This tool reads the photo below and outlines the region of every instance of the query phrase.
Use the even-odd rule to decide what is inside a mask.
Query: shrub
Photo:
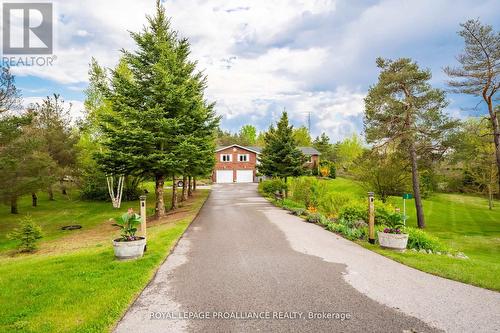
[[[336,178],[336,169],[334,163],[330,161],[326,160],[321,160],[320,163],[320,174],[324,177],[328,177],[334,179]],[[328,170],[328,174],[326,175],[321,171],[324,169]]]
[[[307,213],[306,218],[305,218],[307,222],[312,223],[320,224],[325,226],[328,225],[329,221],[325,216],[319,213],[310,213],[305,212]]]
[[[306,221],[312,223],[320,223],[322,220],[322,215],[318,213],[309,213],[308,215],[307,213]]]
[[[352,202],[342,208],[339,214],[339,218],[347,221],[352,223],[356,221],[361,220],[366,221],[367,219],[367,205],[363,204],[359,202]]]
[[[303,204],[307,207],[312,206],[318,207],[318,180],[313,177],[301,177],[293,180],[291,188],[291,198],[295,201]]]
[[[292,215],[299,216],[303,215],[306,211],[304,208],[292,208],[290,211]]]
[[[336,168],[334,164],[333,166],[333,162],[330,166],[330,172],[329,177],[333,179],[336,179]]]
[[[342,207],[339,212],[338,215],[339,218],[343,218],[349,221],[353,222],[361,220],[367,222],[368,222],[368,204],[349,196],[339,196],[339,194],[335,194],[333,200],[336,200],[336,205]],[[394,214],[394,207],[390,204],[377,201],[375,205],[375,224],[380,225],[389,223],[388,222],[389,217]]]
[[[100,173],[94,174],[87,174],[83,175],[81,179],[80,190],[80,197],[84,200],[106,201],[110,201],[110,197],[106,183],[106,179],[104,174]]]
[[[451,250],[447,246],[442,243],[439,239],[429,234],[422,230],[416,228],[406,227],[405,231],[409,234],[408,244],[407,247],[411,249],[415,249],[418,250],[422,249],[427,250],[431,250],[434,252],[448,252]]]
[[[281,193],[287,190],[288,188],[287,184],[282,180],[278,178],[276,178],[269,180],[265,180],[260,183],[259,184],[259,189],[267,195],[272,195],[277,192]]]
[[[281,201],[281,206],[285,209],[291,211],[296,208],[301,208],[301,209],[305,208],[301,205],[287,198],[286,198],[282,200]],[[279,205],[279,203],[275,203],[278,205]]]
[[[340,218],[339,223],[330,223],[327,225],[327,229],[334,232],[338,233],[342,235],[346,238],[350,240],[363,239],[366,235],[366,228],[359,229],[350,227],[345,223],[346,221],[341,219]]]
[[[85,173],[80,179],[80,196],[82,200],[103,201],[110,201],[110,197],[105,175],[101,171],[96,171],[93,173]],[[143,190],[139,186],[139,179],[129,176],[125,176],[122,195],[122,201],[133,201],[138,199],[141,194],[143,194]]]
[[[330,168],[327,166],[324,166],[320,167],[320,173],[322,177],[329,177],[330,175]]]
[[[10,239],[20,241],[18,248],[21,252],[32,252],[37,249],[37,243],[43,236],[41,227],[33,221],[32,217],[28,215],[21,219],[19,224],[19,228],[14,229],[14,230],[6,236]]]
[[[320,197],[319,202],[319,208],[329,216],[334,217],[338,217],[340,212],[342,208],[350,202],[354,200],[354,196],[348,193],[338,192],[328,192]]]
[[[387,224],[390,217],[395,211],[394,207],[390,204],[377,201],[375,204],[375,224]]]

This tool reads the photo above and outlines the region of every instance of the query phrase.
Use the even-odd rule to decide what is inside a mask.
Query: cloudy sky
[[[369,86],[377,80],[376,57],[410,57],[433,72],[433,85],[445,88],[446,78],[441,70],[443,66],[456,63],[454,57],[463,47],[462,40],[456,35],[460,23],[470,18],[478,18],[498,30],[500,26],[500,1],[420,0],[343,1],[327,0],[256,0],[252,1],[230,0],[166,0],[165,6],[175,29],[191,41],[193,57],[208,76],[207,98],[217,103],[217,112],[223,116],[222,128],[235,131],[243,124],[252,123],[259,129],[266,129],[285,107],[295,126],[307,125],[307,113],[312,113],[312,134],[317,135],[324,131],[334,140],[362,131],[363,99]],[[18,67],[14,69],[18,85],[27,103],[56,92],[73,103],[73,115],[77,118],[81,113],[87,79],[88,64],[92,55],[103,65],[113,68],[119,57],[121,48],[134,49],[134,45],[127,31],[139,31],[146,21],[144,15],[153,13],[154,0],[62,0],[53,2],[55,11],[55,54],[57,59],[52,67]],[[450,103],[448,113],[460,117],[483,112],[474,108],[479,100],[449,94]]]

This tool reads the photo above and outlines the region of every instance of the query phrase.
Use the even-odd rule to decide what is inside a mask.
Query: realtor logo
[[[52,3],[3,3],[3,54],[51,54],[53,50],[53,10]]]

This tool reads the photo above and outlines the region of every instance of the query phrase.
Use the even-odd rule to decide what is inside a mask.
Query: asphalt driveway
[[[262,331],[333,332],[427,332],[443,330],[452,331],[491,331],[500,328],[500,319],[495,310],[500,308],[499,294],[426,274],[396,263],[302,220],[274,207],[258,195],[255,184],[214,185],[211,195],[198,216],[150,284],[139,297],[116,328],[116,332],[247,332]]]

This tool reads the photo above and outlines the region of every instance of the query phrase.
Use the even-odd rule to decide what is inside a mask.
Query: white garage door
[[[216,183],[233,183],[233,171],[231,170],[216,170]]]
[[[236,179],[237,183],[248,183],[253,182],[253,171],[251,170],[237,170],[236,173]]]

